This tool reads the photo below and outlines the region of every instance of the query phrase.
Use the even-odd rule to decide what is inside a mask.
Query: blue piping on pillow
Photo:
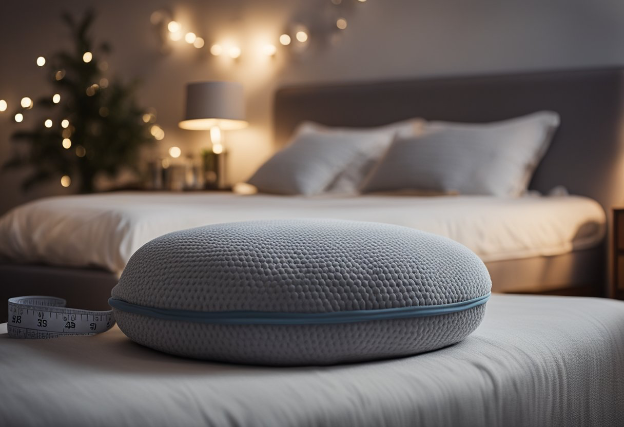
[[[431,306],[420,306],[370,310],[361,310],[318,313],[301,313],[249,311],[203,312],[173,309],[162,309],[132,304],[118,299],[110,298],[108,302],[114,309],[164,320],[171,320],[200,323],[228,325],[312,325],[352,323],[377,320],[386,320],[425,317],[455,313],[473,308],[486,303],[491,294],[486,295],[463,302]]]

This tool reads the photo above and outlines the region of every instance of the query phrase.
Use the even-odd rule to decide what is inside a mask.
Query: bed
[[[117,329],[92,337],[67,337],[51,340],[19,340],[7,338],[5,324],[0,326],[0,425],[129,426],[141,425],[162,426],[414,426],[616,426],[624,423],[624,303],[607,299],[542,296],[494,295],[488,303],[484,323],[462,343],[435,352],[393,360],[327,367],[269,368],[207,363],[178,358],[153,351],[131,342]]]
[[[308,119],[325,125],[359,127],[374,126],[414,117],[436,120],[479,123],[506,119],[546,109],[558,112],[562,123],[546,155],[535,172],[530,188],[546,196],[556,186],[564,186],[573,197],[548,197],[505,200],[506,206],[489,201],[458,197],[423,199],[404,197],[385,197],[379,210],[379,200],[372,196],[351,199],[316,198],[307,200],[274,196],[242,197],[207,193],[197,195],[113,194],[46,200],[20,207],[22,220],[6,215],[0,224],[0,297],[51,293],[66,298],[71,305],[100,310],[131,252],[155,234],[210,223],[266,217],[325,216],[398,223],[447,235],[466,244],[484,258],[493,278],[495,292],[577,293],[595,295],[604,295],[607,266],[605,231],[611,220],[604,213],[620,202],[624,189],[622,74],[622,69],[592,69],[576,71],[558,71],[512,75],[432,79],[403,81],[299,86],[277,90],[274,103],[275,140],[278,147],[284,145],[298,124]],[[454,222],[437,221],[441,210],[430,209],[431,219],[419,216],[425,206],[450,205],[467,202]],[[520,228],[531,238],[515,239],[509,233]],[[461,217],[464,211],[471,213],[469,231]],[[520,222],[503,224],[494,220],[500,216]],[[88,210],[87,221],[71,215]],[[498,223],[498,231],[486,228],[491,222]],[[5,318],[5,312],[0,311],[0,320]]]

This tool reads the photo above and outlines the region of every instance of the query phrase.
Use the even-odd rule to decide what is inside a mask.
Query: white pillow
[[[375,150],[380,146],[388,146],[394,134],[378,132],[350,134],[350,133],[334,134],[299,132],[294,140],[286,147],[278,152],[260,167],[247,182],[255,186],[260,192],[279,194],[289,194],[316,195],[326,189],[347,166],[358,160],[367,153]]]
[[[396,140],[391,146],[384,157],[363,185],[362,192],[394,191],[412,189],[436,192],[517,197],[526,191],[533,172],[546,151],[559,122],[559,114],[552,112],[541,112],[515,119],[487,124],[467,124],[440,122],[433,122],[427,125],[423,136]]]
[[[372,145],[366,142],[366,150],[360,151],[358,156],[340,172],[324,191],[331,193],[350,194],[356,194],[368,175],[387,149],[394,137],[406,138],[422,134],[425,123],[423,119],[415,118],[383,126],[368,128],[330,127],[311,122],[304,122],[298,127],[296,134],[348,135],[355,137],[362,137],[364,141],[367,135],[374,133],[385,134],[390,138],[379,139],[377,145]]]

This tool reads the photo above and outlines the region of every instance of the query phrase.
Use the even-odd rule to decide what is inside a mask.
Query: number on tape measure
[[[115,323],[112,311],[95,311],[66,308],[66,301],[60,298],[44,296],[27,296],[23,297],[10,298],[8,302],[9,317],[8,326],[9,336],[15,338],[51,338],[68,335],[92,335],[104,332],[113,327]]]

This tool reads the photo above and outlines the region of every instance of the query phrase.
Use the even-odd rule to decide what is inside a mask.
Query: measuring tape
[[[45,296],[27,296],[8,299],[8,310],[9,314],[8,325],[8,333],[10,337],[17,338],[39,339],[52,338],[69,335],[92,335],[104,332],[113,327],[115,323],[112,310],[108,311],[95,311],[66,308],[66,301],[60,298]]]

